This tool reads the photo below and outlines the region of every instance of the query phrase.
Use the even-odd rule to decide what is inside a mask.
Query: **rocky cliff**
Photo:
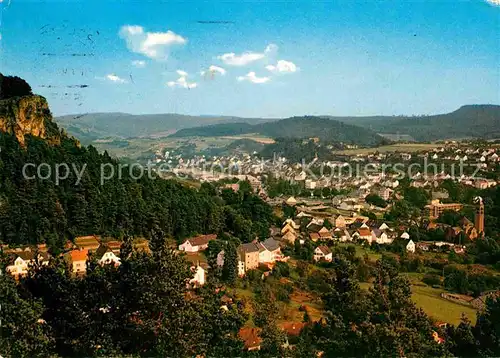
[[[47,102],[44,97],[36,95],[30,95],[28,96],[16,97],[0,100],[0,132],[4,132],[14,134],[20,143],[24,146],[26,135],[31,135],[47,139],[52,143],[58,143],[60,138],[60,134],[56,124],[52,120],[52,116]]]

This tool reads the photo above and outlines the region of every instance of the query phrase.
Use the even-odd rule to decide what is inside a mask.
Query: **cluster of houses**
[[[307,238],[314,242],[334,240],[332,241],[346,242],[356,240],[364,240],[369,244],[375,243],[382,244],[391,244],[397,235],[397,231],[390,227],[385,223],[381,223],[364,216],[359,216],[351,217],[340,215],[329,216],[326,218],[316,217],[301,210],[293,219],[290,218],[285,220],[279,233],[281,240],[294,244],[297,239],[302,244]]]
[[[237,248],[238,256],[238,276],[244,276],[247,271],[261,267],[272,268],[276,261],[285,261],[289,259],[282,254],[280,243],[272,238],[269,238],[260,242],[256,240],[249,243],[242,244]],[[213,234],[214,235],[202,235],[187,239],[177,248],[181,251],[188,253],[194,253],[203,251],[207,249],[208,245],[211,240],[216,240],[217,235]],[[224,262],[224,251],[221,251],[217,257],[217,266],[223,266]],[[198,282],[198,284],[204,284],[199,282]]]
[[[76,275],[84,275],[86,272],[86,268],[90,255],[96,259],[97,263],[103,265],[107,264],[120,265],[120,250],[122,242],[115,240],[109,240],[103,239],[99,236],[92,235],[92,236],[77,237],[73,242],[67,241],[64,251],[62,255],[72,269],[72,273]],[[7,255],[9,262],[6,267],[6,271],[17,279],[26,276],[30,268],[34,265],[47,265],[51,257],[45,244],[41,244],[36,246],[29,246],[11,249],[13,248],[3,247],[2,251]],[[148,242],[144,239],[136,239],[133,243],[134,247],[139,250],[149,250]]]
[[[339,190],[356,189],[347,195],[337,197],[330,205],[341,210],[358,212],[363,209],[372,211],[383,210],[363,201],[368,194],[375,193],[386,201],[392,198],[397,199],[398,194],[396,190],[400,185],[400,174],[384,170],[384,165],[403,162],[408,166],[414,162],[419,163],[426,160],[430,168],[421,168],[419,173],[408,172],[412,186],[432,189],[438,187],[444,180],[451,179],[461,183],[483,189],[498,185],[497,180],[484,178],[455,171],[449,171],[440,164],[472,163],[481,167],[485,170],[494,169],[500,161],[500,154],[495,146],[470,142],[448,142],[437,144],[435,148],[412,153],[398,152],[388,152],[384,153],[374,152],[346,154],[337,154],[335,160],[325,160],[315,157],[308,165],[309,171],[304,170],[304,163],[295,163],[284,157],[277,155],[271,160],[265,161],[254,154],[238,151],[226,156],[195,156],[191,158],[183,158],[181,153],[176,153],[159,151],[154,155],[157,163],[167,162],[173,166],[172,173],[185,173],[196,180],[205,181],[217,181],[227,178],[236,178],[249,181],[255,191],[267,199],[266,191],[261,179],[263,175],[272,173],[274,177],[300,184],[312,194],[315,189],[332,188]],[[370,172],[358,173],[355,167],[361,164],[370,165]],[[311,175],[311,172],[319,168],[324,175]]]

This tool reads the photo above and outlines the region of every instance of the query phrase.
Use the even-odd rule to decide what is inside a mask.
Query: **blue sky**
[[[0,71],[25,77],[36,92],[47,97],[54,115],[73,113],[101,112],[211,114],[259,117],[281,117],[310,114],[355,115],[431,114],[452,111],[465,104],[482,103],[500,104],[500,6],[484,0],[468,1],[290,1],[214,2],[82,1],[40,1],[0,0],[1,16]]]

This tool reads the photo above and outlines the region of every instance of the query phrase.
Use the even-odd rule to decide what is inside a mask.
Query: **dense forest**
[[[271,211],[265,203],[249,191],[240,193],[229,202],[227,194],[219,194],[215,188],[198,190],[188,188],[176,182],[156,178],[124,168],[119,176],[119,163],[110,158],[107,153],[99,154],[94,147],[80,147],[75,139],[63,137],[60,145],[52,146],[42,139],[30,136],[26,142],[26,147],[22,148],[13,135],[0,133],[0,236],[1,241],[8,244],[31,244],[45,242],[57,247],[62,245],[66,239],[81,235],[98,234],[121,237],[125,234],[144,236],[154,227],[159,227],[170,237],[181,238],[198,233],[214,233],[227,231],[248,241],[259,235],[266,235],[272,218]],[[24,163],[33,163],[37,167],[44,163],[42,174],[45,178],[49,167],[54,172],[57,164],[65,163],[83,173],[80,182],[71,168],[67,178],[56,184],[54,176],[44,180],[34,173],[34,168],[30,167],[27,172],[33,179],[23,177],[23,167]],[[115,167],[115,175],[101,184],[101,168],[108,168],[107,163]]]
[[[175,181],[162,180],[144,168],[131,169],[112,159],[107,153],[101,154],[92,146],[82,147],[76,139],[68,136],[51,121],[50,113],[43,112],[45,124],[49,128],[46,139],[26,134],[23,144],[11,133],[0,132],[0,242],[11,245],[46,243],[54,249],[62,247],[65,241],[81,235],[98,234],[122,238],[125,234],[135,236],[147,236],[151,229],[158,228],[171,238],[180,239],[192,234],[229,232],[244,241],[251,241],[257,236],[266,237],[272,217],[271,209],[248,189],[234,195],[206,184],[199,190],[188,188]],[[0,103],[0,107],[6,103],[10,106],[20,101],[31,101],[31,88],[20,79],[20,85],[14,85],[14,89],[3,92],[4,98]],[[59,165],[60,176],[66,177],[57,182],[55,172]],[[58,141],[50,141],[54,135]],[[115,175],[110,175],[112,167]],[[8,87],[8,81],[2,81]]]

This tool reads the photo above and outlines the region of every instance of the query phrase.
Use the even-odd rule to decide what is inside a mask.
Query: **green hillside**
[[[371,130],[322,117],[306,116],[304,117],[293,117],[277,121],[252,125],[245,123],[240,123],[217,125],[184,129],[179,131],[171,136],[176,137],[206,136],[207,137],[237,135],[255,133],[273,138],[307,138],[316,137],[324,141],[333,142],[355,143],[361,145],[376,145],[381,143],[385,140]]]
[[[362,126],[373,130],[380,133],[408,135],[419,141],[428,141],[455,138],[469,138],[471,137],[489,139],[500,138],[500,105],[466,105],[451,113],[427,116],[413,117],[404,116],[396,117],[347,117],[339,119],[347,123]]]
[[[304,136],[316,136],[320,137],[333,136],[339,140],[349,142],[359,134],[363,137],[361,142],[375,142],[367,138],[375,132],[381,134],[392,140],[406,140],[429,141],[442,139],[471,137],[488,138],[500,138],[500,105],[466,105],[450,113],[427,116],[376,116],[362,117],[348,116],[294,117],[285,119],[253,118],[245,118],[230,116],[193,116],[174,114],[135,115],[123,113],[92,113],[62,116],[54,119],[58,124],[86,144],[98,139],[113,137],[121,137],[125,138],[150,136],[159,137],[170,135],[176,132],[177,137],[200,136],[215,136],[238,135],[255,132],[275,137],[298,137],[298,131],[305,130]],[[352,125],[364,128],[363,132],[355,132]],[[339,122],[347,124],[351,127],[342,127]],[[326,125],[327,132],[323,131],[322,125]],[[304,119],[310,122],[296,122]],[[326,120],[333,120],[327,124]],[[282,134],[283,129],[286,134]]]
[[[89,114],[69,115],[54,118],[56,122],[68,131],[68,133],[77,137],[84,143],[88,143],[93,140],[110,137],[121,137],[125,138],[149,136],[165,136],[174,132],[179,129],[225,123],[238,122],[258,123],[269,119],[253,118],[244,118],[221,116],[192,116],[176,114],[155,114],[135,115],[124,113],[87,113]]]

